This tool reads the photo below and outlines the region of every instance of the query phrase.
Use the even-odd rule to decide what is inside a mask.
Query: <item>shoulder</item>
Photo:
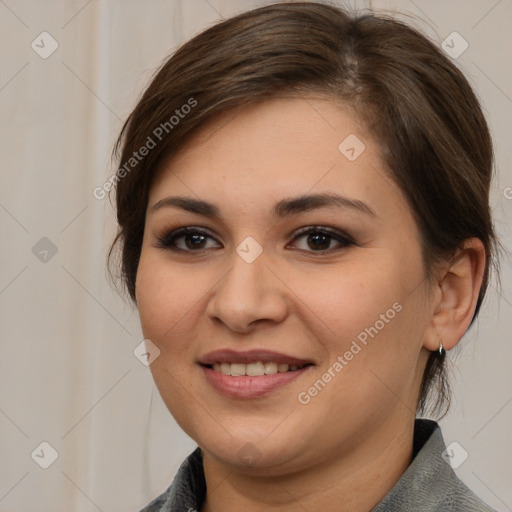
[[[496,512],[487,505],[460,480],[451,467],[440,427],[436,422],[429,420],[417,419],[415,423],[413,459],[409,467],[396,484],[372,512],[407,512],[414,510],[425,512]]]
[[[142,512],[162,512],[172,510],[165,505],[170,500],[168,500],[172,485],[163,493],[156,498],[150,503],[139,511]]]
[[[446,493],[438,508],[435,508],[436,512],[444,512],[448,511],[459,512],[497,512],[486,504],[456,476],[454,476]]]
[[[171,485],[168,489],[146,506],[139,512],[188,512],[191,510],[200,510],[203,501],[206,493],[206,483],[204,477],[202,454],[201,450],[198,448],[189,455],[181,465]]]

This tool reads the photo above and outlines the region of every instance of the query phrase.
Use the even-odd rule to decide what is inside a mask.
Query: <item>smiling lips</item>
[[[260,361],[247,364],[239,363],[216,363],[212,365],[214,371],[220,372],[224,375],[239,376],[253,376],[272,375],[278,373],[282,373],[296,370],[303,367],[303,365],[299,367],[298,365],[291,365],[284,363],[279,364],[271,361],[265,362]]]
[[[208,382],[220,393],[227,396],[241,398],[254,398],[264,396],[294,380],[310,368],[314,363],[285,354],[263,350],[254,350],[243,352],[238,352],[231,350],[220,350],[209,353],[198,361],[201,366]]]

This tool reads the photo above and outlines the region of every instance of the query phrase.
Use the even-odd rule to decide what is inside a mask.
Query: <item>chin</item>
[[[246,427],[237,428],[230,421],[228,431],[220,427],[210,431],[210,424],[206,432],[204,422],[200,428],[200,432],[192,430],[186,433],[193,438],[203,451],[220,463],[237,472],[259,476],[279,475],[297,471],[302,465],[306,465],[305,460],[308,456],[308,446],[315,444],[307,441],[309,437],[303,432],[298,436],[289,431],[282,429],[277,433],[268,428],[258,430],[272,433],[264,435]]]

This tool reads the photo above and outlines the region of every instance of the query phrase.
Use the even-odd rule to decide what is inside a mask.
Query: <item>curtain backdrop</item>
[[[168,486],[180,462],[196,445],[179,430],[158,395],[149,370],[132,353],[143,339],[136,310],[115,292],[106,279],[105,256],[115,228],[112,208],[107,199],[92,194],[116,169],[109,156],[115,137],[158,64],[182,42],[220,19],[267,2],[231,0],[0,0],[0,177],[0,333],[0,512],[136,511]],[[454,406],[442,423],[446,443],[458,442],[470,457],[456,470],[464,481],[498,511],[512,511],[512,449],[510,431],[512,416],[512,343],[512,281],[510,260],[503,261],[501,296],[494,281],[479,321],[463,339],[460,350],[451,351]],[[493,186],[492,199],[498,229],[504,245],[511,249],[512,187],[511,139],[512,127],[512,2],[508,0],[388,0],[350,3],[354,6],[400,10],[421,20],[416,23],[439,44],[455,31],[462,36],[449,46],[469,45],[456,61],[476,88],[487,112],[496,145],[498,177]]]

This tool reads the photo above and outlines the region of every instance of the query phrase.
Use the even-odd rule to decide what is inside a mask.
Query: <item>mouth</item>
[[[242,363],[234,363],[226,362],[202,365],[226,376],[235,376],[239,377],[244,376],[249,376],[253,377],[267,375],[273,375],[279,373],[284,373],[297,371],[307,366],[311,366],[313,363],[307,363],[299,365],[292,365],[285,363],[278,363],[271,361],[257,361],[246,364]]]
[[[206,380],[215,390],[223,395],[233,398],[257,398],[265,396],[284,387],[298,378],[316,364],[312,362],[286,354],[263,350],[254,350],[243,352],[239,352],[231,350],[219,350],[210,353],[201,358],[198,363],[202,368]]]

